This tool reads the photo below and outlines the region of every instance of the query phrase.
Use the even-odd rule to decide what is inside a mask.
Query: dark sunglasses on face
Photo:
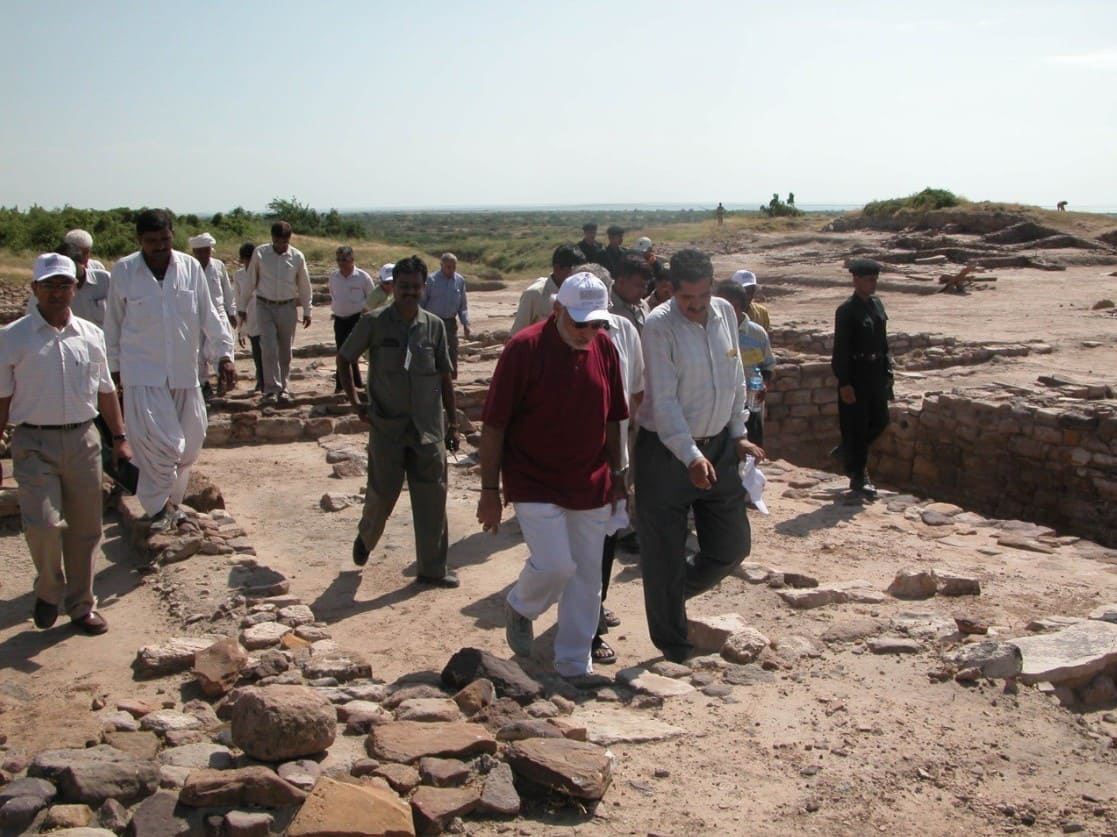
[[[610,324],[604,321],[588,321],[586,322],[573,322],[574,327],[580,330],[591,328],[596,331],[599,330],[610,330]]]

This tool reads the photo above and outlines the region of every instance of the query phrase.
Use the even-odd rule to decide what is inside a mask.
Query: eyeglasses
[[[610,326],[608,322],[602,321],[596,321],[578,322],[571,320],[576,329],[583,330],[587,328],[591,328],[595,331],[602,330],[609,330]]]
[[[49,292],[60,292],[76,289],[76,284],[72,282],[66,283],[53,283],[40,281],[38,284],[39,287]]]

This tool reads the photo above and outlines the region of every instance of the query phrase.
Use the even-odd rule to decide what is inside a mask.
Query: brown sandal
[[[616,652],[602,638],[598,637],[594,640],[591,650],[591,658],[593,662],[603,664],[611,664],[616,662],[617,658]]]

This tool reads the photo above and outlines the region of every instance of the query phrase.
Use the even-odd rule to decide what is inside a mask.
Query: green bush
[[[887,217],[902,211],[913,212],[924,212],[958,206],[963,199],[948,190],[942,189],[935,189],[928,187],[921,191],[905,197],[871,202],[865,205],[863,213],[872,217]]]

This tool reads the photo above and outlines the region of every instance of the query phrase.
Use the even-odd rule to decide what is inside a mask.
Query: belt
[[[293,303],[297,300],[294,298],[283,300],[272,300],[258,295],[254,298],[261,304],[273,306],[280,306]]]
[[[92,418],[84,421],[58,425],[40,425],[24,422],[18,426],[22,427],[39,430],[67,431],[77,429],[89,425],[93,420]]]
[[[697,438],[692,439],[699,448],[706,446],[720,438],[726,431],[723,427],[723,430],[712,436]]]
[[[883,359],[886,355],[882,353],[856,353],[850,355],[851,360],[858,361],[875,361]]]

